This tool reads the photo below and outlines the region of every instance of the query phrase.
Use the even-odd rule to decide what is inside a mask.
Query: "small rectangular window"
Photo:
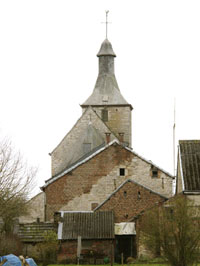
[[[158,177],[158,170],[152,170],[152,177]]]
[[[102,119],[105,123],[106,122],[108,121],[108,110],[103,109],[101,113]]]
[[[159,172],[157,168],[158,167],[156,167],[152,165],[151,166],[151,177],[154,178],[158,178],[159,176]]]
[[[119,173],[120,171],[120,176],[125,176],[125,168],[120,168],[120,170]]]

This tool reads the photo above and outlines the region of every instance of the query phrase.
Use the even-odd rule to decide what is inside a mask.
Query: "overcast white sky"
[[[200,0],[190,0],[186,1],[182,0],[86,0],[0,0],[0,90],[1,94],[0,113],[0,135],[9,137],[15,146],[23,155],[30,165],[38,166],[38,186],[42,185],[51,175],[51,165],[48,153],[52,151],[74,124],[81,115],[81,109],[79,105],[83,103],[92,92],[98,74],[98,60],[96,56],[102,42],[105,38],[105,24],[100,23],[105,21],[105,10],[109,10],[109,20],[108,37],[117,56],[115,60],[115,73],[122,94],[125,98],[134,108],[132,113],[133,141],[133,149],[147,159],[151,160],[162,168],[173,173],[173,115],[174,98],[176,98],[176,145],[179,139],[200,139],[200,125],[199,121],[200,107],[199,101],[200,77]]]

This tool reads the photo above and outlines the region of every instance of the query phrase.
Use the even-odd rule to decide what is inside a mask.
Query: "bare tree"
[[[172,266],[184,266],[195,265],[199,258],[200,252],[200,232],[199,228],[200,222],[200,214],[199,207],[194,206],[194,202],[183,196],[178,196],[161,207],[157,207],[145,213],[142,219],[141,225],[141,229],[143,236],[143,241],[149,249],[158,255],[160,251]]]
[[[22,156],[18,153],[15,152],[9,140],[0,141],[0,216],[3,221],[3,230],[6,232],[10,232],[14,218],[27,213],[27,202],[30,192],[33,188],[34,184],[34,178],[36,173],[35,169],[27,167],[27,164],[23,162]]]

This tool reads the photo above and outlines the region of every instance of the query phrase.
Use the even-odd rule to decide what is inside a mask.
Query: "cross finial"
[[[109,22],[108,21],[108,16],[109,10],[104,11],[106,12],[106,22],[101,22],[106,24],[106,38],[107,40],[108,32],[108,23],[111,23]]]

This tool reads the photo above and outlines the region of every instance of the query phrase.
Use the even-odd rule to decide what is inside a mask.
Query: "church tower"
[[[82,109],[82,115],[72,128],[51,153],[52,169],[52,176],[56,176],[73,164],[88,154],[93,152],[100,147],[109,143],[116,139],[118,139],[123,145],[131,147],[131,116],[132,106],[122,96],[118,86],[114,71],[114,58],[116,57],[111,44],[106,37],[97,55],[99,59],[99,71],[96,83],[93,91],[90,97],[81,105]]]
[[[131,116],[132,106],[125,100],[120,91],[117,82],[115,75],[114,66],[114,58],[116,57],[111,44],[106,37],[97,55],[99,59],[99,71],[96,83],[93,91],[90,97],[81,105],[84,112],[90,105],[93,109],[108,127],[120,141],[124,142],[127,146],[131,147],[131,138],[132,140],[131,131]]]

